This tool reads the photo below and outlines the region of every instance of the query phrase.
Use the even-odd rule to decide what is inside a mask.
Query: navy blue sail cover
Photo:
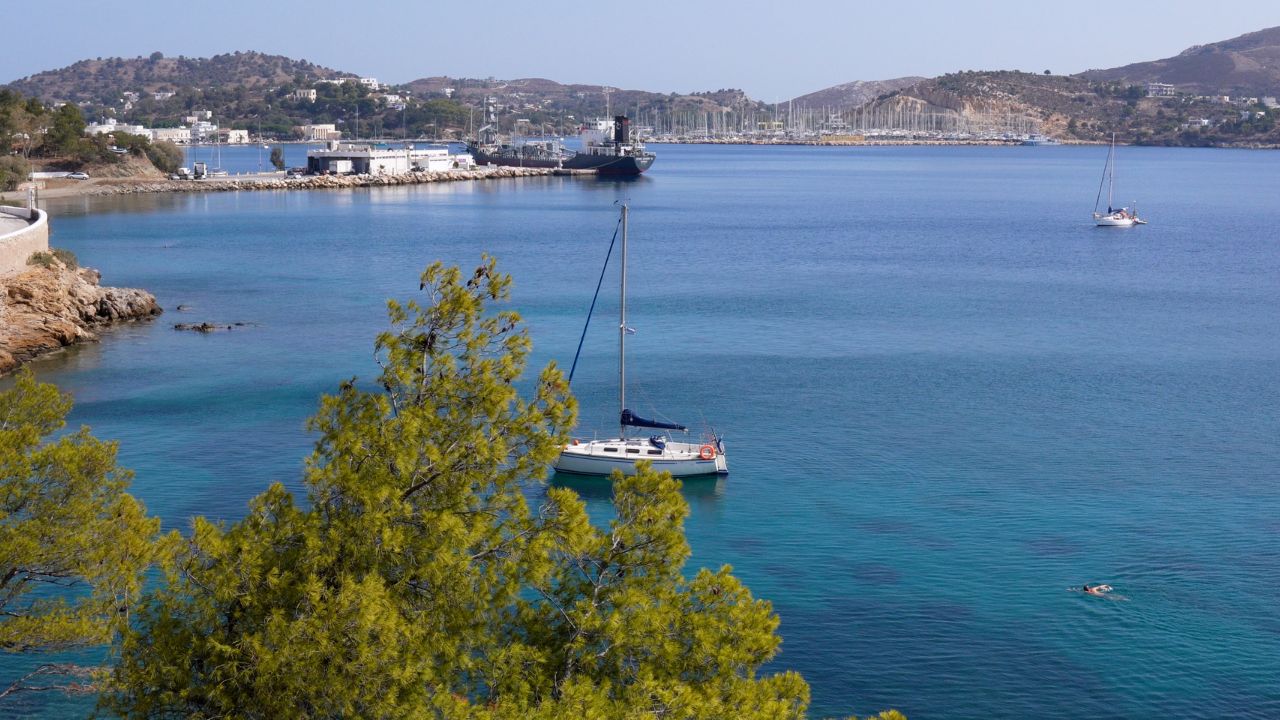
[[[621,416],[621,425],[626,426],[641,427],[687,431],[688,427],[675,423],[668,423],[644,418],[634,414],[628,409],[623,409]]]

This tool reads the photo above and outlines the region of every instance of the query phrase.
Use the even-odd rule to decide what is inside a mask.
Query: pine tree
[[[353,380],[325,399],[311,425],[320,437],[305,470],[309,501],[303,508],[278,484],[255,499],[245,520],[228,526],[197,519],[189,544],[168,569],[168,582],[151,596],[126,643],[105,708],[127,717],[198,716],[524,719],[577,717],[802,718],[809,689],[794,672],[757,678],[758,668],[778,650],[777,620],[768,603],[753,599],[726,567],[685,579],[681,569],[690,552],[682,528],[688,509],[675,479],[647,468],[633,478],[614,477],[616,518],[606,529],[590,524],[583,502],[569,489],[530,490],[558,453],[577,412],[561,372],[552,364],[541,371],[527,401],[516,391],[532,345],[515,312],[485,310],[509,296],[510,280],[489,258],[469,276],[435,263],[421,277],[428,302],[388,303],[393,329],[379,336],[380,391],[361,390]]]
[[[132,474],[116,465],[116,445],[93,438],[86,427],[50,442],[46,438],[63,427],[72,402],[52,385],[37,383],[28,369],[18,373],[14,387],[0,394],[0,650],[11,653],[57,652],[108,643],[127,624],[131,607],[142,589],[143,576],[163,544],[158,542],[159,520],[147,517],[141,504],[124,491]],[[4,678],[0,680],[0,702],[6,696],[29,688],[22,678]]]

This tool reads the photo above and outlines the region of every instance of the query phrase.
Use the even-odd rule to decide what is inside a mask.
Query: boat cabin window
[[[661,455],[663,451],[654,449],[649,449],[647,452],[648,455]]]
[[[618,452],[618,448],[614,447],[605,447],[604,446],[603,451],[608,452]]]
[[[626,451],[628,453],[635,453],[637,454],[641,451],[637,448],[627,448]]]

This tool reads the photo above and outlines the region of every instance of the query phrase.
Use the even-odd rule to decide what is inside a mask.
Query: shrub
[[[27,264],[38,266],[48,269],[54,267],[55,263],[55,259],[70,269],[74,269],[78,268],[78,260],[76,256],[72,251],[61,248],[55,248],[48,252],[37,252],[28,257]]]
[[[29,164],[20,157],[6,155],[0,157],[0,190],[10,191],[15,189],[28,176]]]
[[[154,165],[161,171],[168,174],[176,172],[184,160],[184,153],[177,145],[169,141],[160,141],[151,143],[143,147],[147,156]]]

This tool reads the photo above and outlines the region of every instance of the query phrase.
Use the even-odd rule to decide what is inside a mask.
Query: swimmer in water
[[[1093,585],[1085,584],[1080,588],[1084,593],[1097,596],[1101,596],[1112,590],[1111,586],[1104,584]]]

